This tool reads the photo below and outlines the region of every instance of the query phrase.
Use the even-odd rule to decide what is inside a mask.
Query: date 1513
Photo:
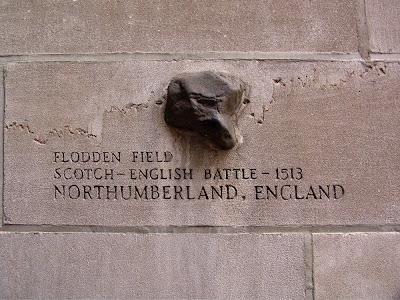
[[[295,168],[277,168],[275,169],[275,173],[276,179],[281,180],[288,180],[290,179],[299,180],[303,179],[303,171],[302,169],[298,167],[293,167]]]

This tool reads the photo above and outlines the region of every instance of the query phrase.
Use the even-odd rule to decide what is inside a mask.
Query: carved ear
[[[240,80],[230,75],[209,71],[203,72],[181,74],[170,82],[168,89],[167,101],[165,111],[165,120],[169,125],[183,129],[194,131],[198,133],[206,138],[219,148],[225,150],[233,148],[237,143],[238,140],[235,119],[237,113],[240,108],[244,91],[244,83]]]

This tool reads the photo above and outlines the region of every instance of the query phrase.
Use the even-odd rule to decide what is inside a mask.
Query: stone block
[[[158,0],[142,1],[99,1],[92,0],[78,1],[61,1],[51,0],[41,1],[40,5],[29,1],[4,1],[0,2],[0,14],[2,22],[0,33],[2,40],[0,47],[0,54],[87,53],[170,52],[249,51],[348,52],[357,52],[357,41],[354,6],[352,1],[329,0],[307,1],[298,0],[289,2],[284,0],[274,1],[265,1],[261,0],[247,1],[242,0],[224,1],[205,0],[207,1],[185,0],[163,1]]]
[[[234,235],[212,234],[153,234],[139,235],[135,234],[99,233],[4,233],[0,235],[0,298],[53,299],[57,298],[124,299],[292,299],[305,299],[305,277],[304,240],[301,234],[244,234]]]
[[[366,0],[366,4],[367,20],[370,38],[371,50],[378,53],[400,53],[400,24],[399,20],[400,10],[400,2],[396,0],[388,0],[384,1],[374,0]]]
[[[400,175],[398,160],[400,148],[399,87],[400,68],[399,64],[378,64],[370,68],[357,62],[181,61],[177,62],[133,61],[95,63],[75,62],[53,63],[14,63],[7,65],[6,99],[4,220],[6,224],[93,225],[106,226],[284,226],[311,225],[377,225],[400,223],[398,200]],[[242,138],[234,149],[227,151],[213,149],[197,134],[168,126],[164,119],[167,86],[171,79],[182,73],[210,70],[231,74],[249,85],[249,102],[245,100],[238,114],[238,125]]]
[[[314,256],[314,267],[315,299],[399,299],[400,295],[400,279],[398,275],[400,267],[400,233],[353,233],[351,234],[313,234]]]

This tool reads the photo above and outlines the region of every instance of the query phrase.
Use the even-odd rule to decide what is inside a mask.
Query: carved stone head
[[[244,96],[245,84],[240,80],[224,73],[218,73],[210,71],[195,73],[188,73],[182,74],[171,81],[168,87],[167,101],[165,111],[165,120],[170,125],[179,128],[194,131],[205,137],[220,149],[231,149],[237,144],[238,140],[236,126],[236,117]]]

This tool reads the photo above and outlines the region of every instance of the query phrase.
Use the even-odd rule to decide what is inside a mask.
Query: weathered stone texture
[[[400,233],[354,233],[350,234],[313,234],[314,256],[314,271],[315,293],[316,299],[399,299],[400,295],[400,279],[399,275],[400,263]]]
[[[272,235],[267,234],[255,235],[187,234],[158,235],[70,233],[4,233],[0,234],[0,297],[4,298],[55,299],[53,298],[165,299],[304,299],[305,283],[304,242],[302,236],[294,234]]]
[[[81,53],[167,52],[248,51],[274,51],[357,52],[357,44],[354,6],[352,1],[330,0],[306,1],[264,1],[260,0],[250,1],[235,0],[231,1],[191,0],[162,1],[158,0],[144,1],[62,1],[48,0],[37,3],[30,1],[11,1],[1,0],[0,5],[0,14],[2,21],[0,32],[2,39],[0,54]]]
[[[5,179],[5,224],[29,224],[127,226],[210,225],[232,226],[245,225],[299,225],[394,224],[400,221],[398,202],[400,170],[397,166],[400,146],[399,91],[400,66],[396,64],[379,64],[370,68],[356,62],[340,63],[232,61],[190,61],[172,62],[140,61],[111,63],[17,63],[8,65],[6,82]],[[238,121],[243,140],[233,151],[217,151],[204,144],[195,134],[188,132],[178,133],[164,122],[166,88],[171,79],[178,74],[205,70],[222,71],[238,77],[250,85],[249,103],[245,104]],[[239,193],[232,199],[207,199],[203,197],[195,200],[181,199],[124,199],[112,196],[99,198],[62,199],[55,191],[54,185],[93,185],[97,184],[113,186],[189,186],[197,198],[202,187],[234,185]],[[56,151],[122,151],[122,163],[68,163],[54,162]],[[56,168],[115,168],[117,172],[125,172],[126,176],[115,176],[114,180],[57,179]],[[193,168],[193,180],[166,179],[130,180],[129,169],[152,169]],[[256,169],[256,179],[206,179],[203,170],[207,168],[243,168],[247,169],[245,178],[249,178],[249,168]],[[174,155],[171,161],[156,163],[132,161],[132,151],[169,151]],[[291,180],[275,179],[276,168],[293,168],[302,168],[304,178]],[[296,187],[300,192],[299,198],[306,198],[310,185],[316,187],[330,185],[330,198],[308,195],[308,199],[295,199]],[[284,196],[266,198],[266,185],[283,191]],[[343,185],[344,195],[337,189],[337,200],[332,185]],[[256,196],[255,186],[264,186]]]
[[[383,1],[375,0],[366,0],[367,21],[369,30],[371,49],[373,52],[384,53],[400,53],[400,24],[399,20],[400,10],[400,2],[397,0],[387,0]]]

